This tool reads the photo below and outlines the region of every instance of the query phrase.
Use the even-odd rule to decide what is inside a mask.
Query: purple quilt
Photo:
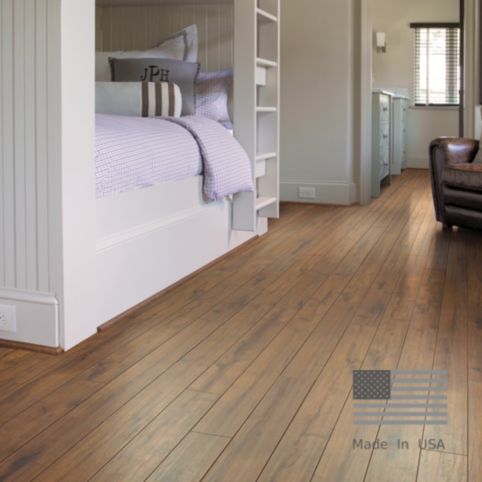
[[[164,182],[180,180],[204,174],[204,196],[212,202],[239,192],[250,192],[254,190],[251,164],[247,155],[240,145],[226,129],[215,121],[195,116],[190,116],[177,119],[131,117],[103,115],[97,114],[96,119],[96,194],[99,198],[159,184]]]

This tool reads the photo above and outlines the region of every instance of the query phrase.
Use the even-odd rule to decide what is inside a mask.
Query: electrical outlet
[[[316,188],[312,187],[299,187],[298,191],[298,195],[299,199],[316,199]]]
[[[0,305],[0,332],[7,332],[14,333],[17,331],[16,324],[16,307],[9,305]]]

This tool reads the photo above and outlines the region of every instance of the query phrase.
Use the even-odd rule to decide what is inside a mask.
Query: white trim
[[[308,180],[296,180],[292,181],[281,181],[281,200],[289,202],[300,202],[339,205],[350,205],[358,202],[358,186],[354,183],[335,181],[329,181],[315,182]],[[311,187],[316,189],[316,197],[313,199],[300,199],[298,196],[298,191],[300,187]]]
[[[479,38],[478,34],[479,29],[478,24],[479,19],[477,1],[475,0],[465,0],[465,42],[464,91],[464,136],[469,138],[480,137],[475,131],[474,107],[478,102],[477,98],[478,90],[478,48]]]
[[[428,169],[429,167],[429,160],[428,156],[407,156],[407,163],[406,167],[408,168],[419,169]]]
[[[372,197],[372,93],[372,29],[369,3],[369,0],[361,0],[360,8],[361,10],[361,21],[360,58],[361,72],[360,79],[361,83],[360,102],[360,171],[359,198],[360,204],[365,205],[370,204]]]
[[[360,186],[355,183],[351,183],[350,186],[350,200],[349,204],[351,205],[355,204],[360,203]]]
[[[58,318],[59,304],[57,298],[52,294],[20,290],[0,288],[0,305],[16,306],[16,333],[0,331],[0,339],[38,345],[55,348],[59,347],[59,327]]]
[[[141,237],[150,235],[157,231],[176,225],[201,214],[206,209],[203,207],[197,207],[199,208],[188,209],[170,216],[166,217],[147,223],[136,226],[101,238],[97,241],[96,250],[96,254],[101,254],[109,250],[114,249],[126,243],[132,242]]]
[[[22,302],[35,304],[52,305],[58,306],[58,301],[54,295],[46,293],[19,290],[0,288],[0,299],[17,302]]]

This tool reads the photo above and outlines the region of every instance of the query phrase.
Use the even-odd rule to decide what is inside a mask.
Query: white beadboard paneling
[[[49,289],[45,291],[56,293],[60,297],[63,290],[64,278],[61,262],[56,261],[63,255],[63,243],[61,227],[62,211],[62,167],[61,132],[62,128],[61,115],[61,98],[59,94],[62,90],[61,71],[61,32],[60,28],[61,22],[60,0],[47,0],[47,29],[46,42],[47,63],[46,67],[47,77],[47,92],[48,106],[45,115],[47,119],[46,128],[47,140],[47,172],[48,185],[47,192],[48,210],[39,223],[46,222],[48,229]]]
[[[218,4],[200,3],[195,4],[136,6],[97,7],[96,19],[97,23],[96,30],[97,34],[96,45],[97,49],[106,51],[147,49],[157,45],[162,39],[179,30],[194,23],[198,26],[200,39],[199,48],[199,60],[202,70],[207,71],[221,70],[233,66],[233,32],[234,24],[232,4]]]
[[[26,186],[28,182],[26,178],[26,123],[26,101],[27,91],[25,66],[28,56],[25,39],[26,27],[26,16],[30,13],[25,11],[25,0],[15,1],[14,6],[13,22],[14,28],[14,46],[15,50],[13,70],[14,74],[14,101],[15,105],[13,122],[14,126],[15,158],[15,196],[14,194],[16,212],[15,233],[16,249],[15,253],[16,263],[16,287],[20,289],[27,289],[27,246],[26,239],[27,233],[26,224],[32,220],[27,221],[26,198]]]
[[[37,223],[30,220],[37,220],[37,147],[36,114],[37,80],[35,75],[31,75],[36,69],[36,39],[35,32],[37,0],[25,0],[25,12],[34,12],[34,14],[25,14],[24,18],[25,60],[24,64],[25,86],[24,109],[25,177],[24,187],[25,191],[25,218],[26,254],[26,279],[25,286],[38,288],[38,265],[37,240],[38,236]]]
[[[101,26],[102,26],[102,15],[103,9],[97,8],[96,11],[96,51],[102,51],[103,49],[103,42]]]
[[[6,76],[5,67],[7,62],[6,57],[6,50],[4,46],[6,45],[7,34],[5,20],[7,17],[5,1],[1,0],[0,3],[0,169],[1,181],[0,186],[1,190],[0,197],[1,202],[0,207],[0,285],[6,285],[6,273],[7,269],[6,262],[6,257],[7,229],[6,224],[8,221],[6,218],[7,212],[9,211],[6,205],[7,198],[6,185],[6,173],[7,167],[5,159],[6,133],[6,127],[5,123],[7,104],[5,101],[6,81]]]
[[[49,187],[49,125],[55,125],[53,121],[58,112],[54,112],[49,104],[48,41],[49,22],[53,21],[52,11],[59,8],[59,0],[1,0],[0,29],[0,52],[1,56],[0,85],[0,159],[1,187],[0,228],[1,232],[0,253],[0,286],[13,289],[48,292],[53,290],[50,278],[50,256]]]
[[[14,56],[13,45],[13,0],[2,0],[2,10],[0,18],[2,29],[0,47],[2,51],[2,60],[1,64],[2,72],[1,92],[2,102],[2,132],[1,157],[3,182],[2,183],[2,204],[3,230],[2,277],[4,286],[14,287],[16,283],[16,273],[15,226],[16,215],[14,193],[15,174],[14,153],[14,130],[13,126],[14,112],[14,106],[13,89],[14,81],[13,60]]]
[[[47,98],[48,86],[47,63],[47,50],[37,48],[35,69],[36,75],[36,88],[35,103],[36,127],[37,189],[36,193],[37,201],[37,220],[41,220],[37,224],[38,284],[39,291],[46,292],[51,291],[49,272],[49,204],[48,155],[48,132],[47,127],[49,119]],[[36,12],[35,35],[37,45],[47,45],[47,19],[48,5],[47,0],[36,0]]]

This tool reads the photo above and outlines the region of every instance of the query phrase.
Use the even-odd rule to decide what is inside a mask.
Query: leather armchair
[[[430,146],[431,177],[436,217],[438,221],[443,223],[448,229],[454,225],[482,230],[482,164],[473,162],[479,150],[479,142],[474,140],[458,138],[439,138],[432,142]]]

